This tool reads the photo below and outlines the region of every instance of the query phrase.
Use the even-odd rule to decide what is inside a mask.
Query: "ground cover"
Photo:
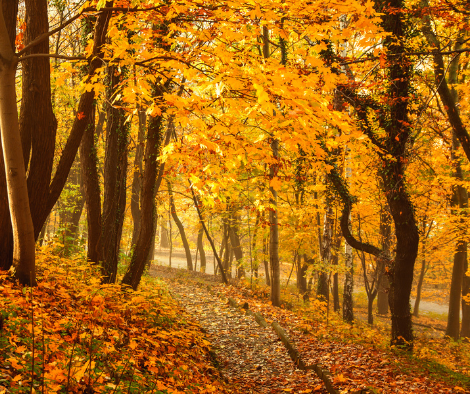
[[[98,268],[77,260],[60,258],[51,254],[47,249],[38,252],[38,286],[34,288],[22,288],[9,280],[5,272],[0,273],[0,312],[1,316],[0,343],[0,393],[153,393],[158,394],[181,393],[226,393],[231,392],[214,366],[210,350],[210,345],[200,327],[194,320],[168,293],[163,282],[145,277],[139,292],[127,292],[115,285],[101,285]]]

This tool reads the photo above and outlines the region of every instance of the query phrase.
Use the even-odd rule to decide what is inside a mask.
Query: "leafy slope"
[[[47,252],[40,252],[38,257],[39,273],[39,287],[22,289],[10,281],[3,271],[0,276],[0,311],[3,317],[3,328],[0,333],[0,393],[31,393],[31,384],[34,379],[32,392],[109,393],[225,393],[230,392],[221,379],[219,373],[211,364],[209,344],[201,330],[167,293],[160,282],[148,279],[141,285],[141,291],[128,293],[114,285],[100,286],[97,268],[86,266],[77,261],[58,258]]]
[[[334,386],[341,392],[353,392],[360,389],[368,388],[380,393],[470,393],[470,384],[468,350],[469,344],[449,342],[445,339],[433,339],[420,337],[416,340],[414,356],[389,351],[389,336],[385,328],[372,328],[359,322],[352,326],[347,325],[331,312],[327,319],[320,304],[313,301],[309,307],[298,308],[294,311],[273,307],[265,300],[265,288],[251,290],[248,285],[244,287],[226,287],[219,285],[216,291],[221,295],[234,298],[239,304],[248,303],[250,310],[261,312],[268,322],[277,321],[283,326],[294,341],[306,364],[323,364],[332,373]]]

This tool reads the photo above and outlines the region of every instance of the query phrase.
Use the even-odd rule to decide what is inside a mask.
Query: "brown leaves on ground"
[[[181,303],[198,321],[208,334],[223,374],[230,383],[236,385],[236,393],[261,393],[265,394],[278,393],[327,393],[322,382],[313,371],[302,371],[296,368],[284,346],[271,327],[264,328],[258,325],[252,316],[247,316],[242,312],[228,306],[226,300],[208,291],[206,287],[190,280],[186,277],[173,280],[185,271],[162,267],[154,267],[151,271],[152,275],[162,276],[166,278],[173,294],[177,295]],[[196,273],[193,277],[202,277]]]
[[[22,288],[11,282],[4,272],[0,277],[0,312],[4,318],[4,325],[0,335],[0,393],[30,393],[33,378],[33,392],[102,393],[223,393],[229,392],[216,369],[212,366],[208,342],[200,328],[191,318],[166,292],[161,282],[150,280],[146,281],[139,292],[126,292],[116,285],[101,285],[97,267],[82,265],[77,261],[63,259],[41,252],[38,257],[39,269],[38,288]]]
[[[224,297],[231,297],[241,304],[248,302],[250,310],[261,312],[269,322],[276,320],[284,327],[300,352],[306,364],[322,364],[332,373],[334,386],[342,393],[346,393],[368,388],[380,393],[455,393],[470,392],[470,374],[468,368],[468,344],[452,343],[445,339],[434,339],[426,337],[417,338],[413,358],[408,355],[390,351],[388,330],[386,326],[370,327],[359,322],[353,326],[343,323],[340,318],[331,312],[327,318],[324,306],[314,300],[309,306],[298,308],[294,311],[273,307],[265,298],[266,289],[251,290],[247,284],[239,287],[218,285],[214,290]]]

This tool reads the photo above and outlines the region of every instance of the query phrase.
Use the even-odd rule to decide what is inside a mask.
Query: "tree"
[[[0,56],[1,60],[0,69],[0,122],[2,145],[8,195],[8,201],[13,231],[14,248],[13,253],[13,268],[20,283],[32,286],[36,283],[35,270],[35,246],[34,229],[30,211],[26,177],[16,104],[15,77],[18,59],[13,50],[3,13],[3,4],[0,6]]]

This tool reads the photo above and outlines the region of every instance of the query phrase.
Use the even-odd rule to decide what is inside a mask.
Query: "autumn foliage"
[[[53,255],[46,247],[38,253],[39,273],[40,281],[36,288],[23,288],[13,283],[3,273],[0,279],[2,328],[0,332],[0,390],[7,388],[10,393],[40,392],[95,393],[222,393],[226,391],[218,372],[212,365],[209,342],[205,338],[199,327],[178,305],[167,292],[165,284],[155,279],[145,279],[140,292],[128,292],[115,285],[101,285],[97,267],[85,265],[79,260],[61,258]]]

